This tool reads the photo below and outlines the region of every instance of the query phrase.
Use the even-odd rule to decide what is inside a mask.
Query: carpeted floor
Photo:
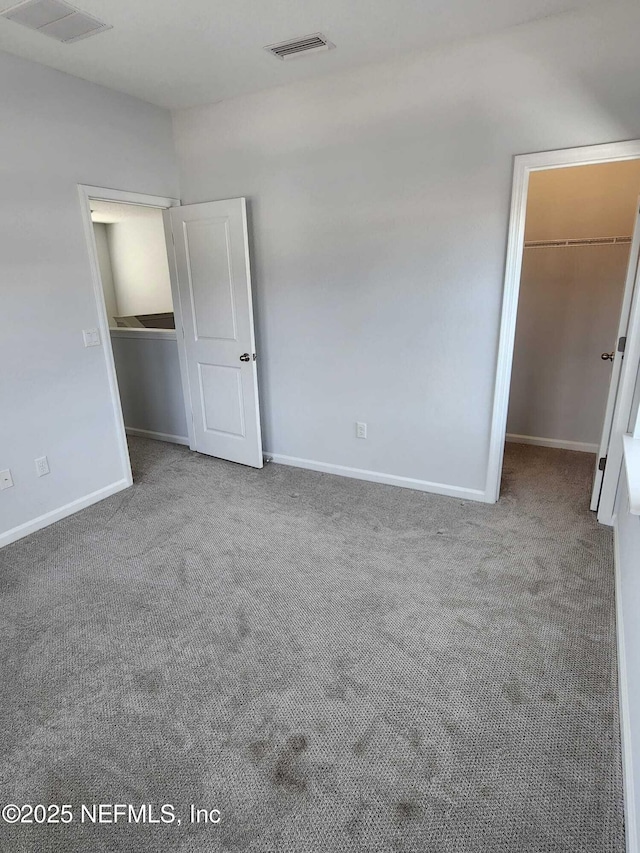
[[[272,465],[259,472],[191,453],[183,448],[136,438],[131,443],[135,487],[0,551],[0,802],[73,804],[72,824],[0,826],[2,853],[107,853],[211,853],[217,851],[264,853],[564,853],[623,853],[624,841],[615,664],[612,534],[587,511],[593,460],[590,455],[512,445],[508,447],[503,498],[494,507]],[[153,805],[146,815],[158,819],[162,803],[174,805],[175,822],[155,824],[81,822],[81,803]],[[221,812],[220,824],[190,823],[189,804]]]

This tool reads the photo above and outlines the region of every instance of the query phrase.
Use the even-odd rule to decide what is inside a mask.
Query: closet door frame
[[[78,184],[77,188],[81,214],[91,273],[91,283],[98,322],[99,340],[102,347],[121,463],[123,489],[133,485],[133,479],[125,426],[112,346],[109,320],[106,307],[91,211],[91,201],[95,200],[108,201],[163,210],[180,204],[180,200],[171,197],[157,196],[130,191]]]
[[[519,293],[524,247],[524,240],[529,177],[532,172],[551,169],[640,159],[640,140],[634,140],[600,145],[516,155],[513,164],[513,178],[500,329],[498,346],[485,492],[485,502],[493,503],[499,500],[514,348]],[[600,507],[599,520],[606,524],[613,524],[613,505],[608,504]]]

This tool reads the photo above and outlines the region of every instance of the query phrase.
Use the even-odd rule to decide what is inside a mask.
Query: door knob
[[[615,351],[611,351],[613,352],[607,353],[606,352],[601,354],[601,359],[604,360],[608,360],[613,361],[615,356]]]
[[[252,359],[249,353],[243,353],[240,357],[240,361],[243,362],[248,362]]]

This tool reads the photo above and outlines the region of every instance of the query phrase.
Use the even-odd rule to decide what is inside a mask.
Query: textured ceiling
[[[550,15],[594,5],[590,0],[379,0],[219,0],[79,0],[73,5],[113,26],[111,30],[72,44],[64,44],[0,18],[0,49],[170,108],[184,108],[375,62],[447,42],[493,32]],[[338,49],[282,62],[262,50],[263,46],[317,31],[325,33]],[[0,2],[2,11],[14,5]]]

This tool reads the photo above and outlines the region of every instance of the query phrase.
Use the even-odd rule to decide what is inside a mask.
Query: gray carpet
[[[131,442],[136,486],[0,552],[1,695],[0,700],[0,799],[3,803],[71,803],[72,825],[0,825],[2,853],[65,851],[325,853],[357,851],[413,853],[623,853],[624,839],[615,665],[612,536],[588,511],[591,455],[509,445],[503,499],[493,507],[272,465],[259,472],[193,454],[184,448],[138,439]],[[152,804],[156,820],[162,803],[176,806],[173,824],[80,823],[80,803]],[[191,804],[221,811],[219,825],[190,824]]]

